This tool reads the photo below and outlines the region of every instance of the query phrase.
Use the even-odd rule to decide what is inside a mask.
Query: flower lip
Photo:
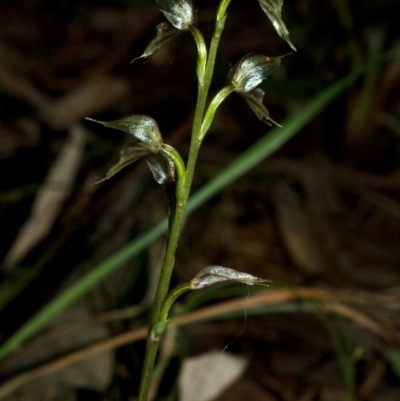
[[[251,91],[244,93],[245,92],[239,93],[245,100],[249,106],[255,114],[259,119],[259,120],[264,122],[270,125],[275,125],[279,127],[283,127],[271,118],[268,109],[264,106],[263,101],[264,92],[261,88],[256,88]]]
[[[152,173],[154,178],[158,184],[166,184],[174,182],[176,177],[176,167],[173,160],[165,152],[161,151],[156,154],[150,154],[147,158],[147,163],[149,168]]]

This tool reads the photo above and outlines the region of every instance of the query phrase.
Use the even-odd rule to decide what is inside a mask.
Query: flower
[[[174,38],[191,27],[197,24],[197,17],[192,4],[191,0],[156,0],[159,5],[161,10],[170,23],[164,22],[157,25],[156,29],[157,31],[156,36],[145,49],[142,55],[132,60],[132,62],[141,58],[147,58],[155,53],[167,43]]]
[[[279,66],[281,57],[270,58],[262,54],[254,53],[246,55],[233,66],[230,70],[227,77],[228,82],[234,86],[236,92],[248,92],[255,88],[258,85]]]
[[[190,282],[191,289],[199,289],[222,282],[238,282],[249,285],[258,284],[267,286],[272,281],[264,279],[226,267],[216,265],[207,267],[201,270]]]
[[[164,144],[157,124],[151,117],[144,115],[129,115],[116,120],[107,122],[87,118],[87,120],[102,124],[103,126],[121,130],[134,136],[136,142],[123,147],[120,152],[120,159],[118,163],[109,169],[104,179],[97,182],[98,183],[108,179],[112,177],[122,169],[142,157],[147,157],[147,162],[155,180],[160,184],[165,184],[175,182],[175,163],[169,155],[166,150],[167,145]]]
[[[156,0],[159,5],[161,10],[172,25],[176,28],[180,30],[185,30],[189,29],[190,25],[196,25],[197,19],[191,0]]]
[[[240,94],[246,101],[259,119],[269,124],[272,123],[278,126],[281,126],[271,118],[267,109],[263,104],[264,91],[256,87],[272,73],[275,69],[279,67],[282,57],[268,57],[262,54],[253,53],[245,56],[234,65],[229,72],[227,79],[229,84],[233,87],[234,91]]]

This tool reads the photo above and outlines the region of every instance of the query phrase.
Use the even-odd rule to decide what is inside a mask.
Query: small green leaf
[[[258,0],[261,7],[270,20],[275,29],[279,36],[285,40],[294,51],[297,51],[295,47],[289,37],[289,32],[286,26],[281,17],[283,2],[283,0]]]
[[[96,184],[107,180],[112,177],[122,169],[142,157],[147,155],[151,152],[146,148],[138,144],[128,145],[121,149],[120,154],[120,159],[118,163],[109,169],[106,175],[103,179],[96,182]]]
[[[264,91],[259,88],[255,88],[251,92],[241,93],[240,94],[246,101],[250,107],[259,119],[261,121],[263,121],[270,125],[274,124],[279,127],[281,127],[281,125],[274,121],[270,116],[269,112],[265,106],[264,107],[263,101]]]
[[[275,58],[268,57],[262,54],[253,53],[245,56],[234,65],[229,72],[227,78],[229,83],[232,84],[237,92],[248,92],[254,89],[258,85],[280,65],[280,61],[282,57],[273,57]]]
[[[271,281],[269,280],[259,278],[250,274],[237,271],[233,269],[221,266],[209,266],[200,271],[190,282],[192,289],[199,289],[222,282],[238,282],[249,285],[253,285],[256,284],[268,286]]]
[[[156,0],[165,16],[174,27],[180,30],[186,30],[192,25],[196,25],[197,20],[191,0]]]
[[[145,115],[128,115],[113,121],[105,122],[96,120],[89,118],[85,119],[102,124],[103,126],[113,128],[131,134],[138,140],[144,143],[149,150],[154,153],[158,152],[162,145],[163,141],[156,121],[150,117]]]
[[[146,58],[157,52],[161,48],[167,43],[174,38],[182,33],[182,31],[173,27],[167,22],[159,23],[156,28],[157,32],[156,36],[149,44],[146,48],[141,56],[134,59],[131,61],[133,62],[138,59],[142,58]]]

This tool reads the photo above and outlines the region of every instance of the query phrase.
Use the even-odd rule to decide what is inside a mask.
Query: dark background
[[[399,45],[399,1],[286,0],[282,14],[298,52],[282,59],[282,66],[261,86],[266,93],[264,101],[274,120],[284,124],[285,118],[298,112],[316,95],[356,69],[371,65],[370,72],[339,97],[276,153],[189,216],[177,254],[175,284],[191,279],[204,266],[220,264],[273,280],[271,291],[310,289],[314,303],[301,298],[287,303],[274,302],[259,315],[243,317],[243,310],[229,318],[180,328],[167,352],[169,366],[160,386],[158,399],[175,399],[177,374],[184,358],[214,349],[221,350],[241,333],[228,351],[247,357],[250,365],[243,376],[217,400],[349,400],[349,388],[354,385],[358,400],[399,400],[399,363],[393,362],[399,345],[400,250],[400,62],[398,58],[381,65],[376,62],[384,52]],[[129,113],[148,114],[157,120],[165,140],[177,149],[186,161],[197,88],[195,72],[196,52],[190,33],[183,34],[147,60],[135,60],[154,36],[156,24],[165,20],[153,1],[89,1],[3,0],[0,5],[0,228],[1,287],[0,340],[4,340],[48,302],[107,257],[161,220],[168,213],[164,190],[152,180],[144,161],[139,161],[103,184],[94,185],[118,159],[119,149],[130,140],[126,135],[83,120],[85,116],[108,121]],[[52,330],[60,333],[77,324],[67,347],[58,348],[43,334],[8,359],[0,372],[4,380],[88,344],[143,326],[146,322],[153,279],[162,254],[164,239],[160,239],[104,282],[71,309],[71,314],[52,323]],[[63,369],[55,379],[39,379],[6,399],[59,400],[133,400],[136,393],[144,344],[135,342],[110,352],[108,361],[92,362],[107,378],[84,382],[63,380]],[[202,186],[271,128],[259,122],[239,96],[233,94],[223,103],[200,152],[193,190]],[[259,52],[272,57],[290,53],[288,45],[280,39],[256,1],[232,1],[216,64],[211,94],[223,86],[230,67],[246,53]],[[195,1],[200,27],[208,43],[212,33],[217,1]],[[254,292],[252,288],[224,287],[192,302],[210,305]],[[41,208],[24,238],[21,234],[39,198],[50,192],[64,194]],[[319,289],[329,291],[331,309],[326,306]],[[109,311],[126,311],[123,320],[110,316]],[[346,375],[342,360],[353,369],[354,376]],[[58,173],[48,176],[59,161]]]

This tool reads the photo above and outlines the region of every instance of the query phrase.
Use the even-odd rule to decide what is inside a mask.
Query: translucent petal
[[[234,282],[238,282],[250,285],[258,284],[263,285],[268,285],[267,283],[272,282],[269,280],[265,280],[249,274],[237,271],[233,269],[221,266],[210,266],[200,271],[190,282],[192,289],[198,289],[206,287],[217,283],[229,281]]]
[[[176,177],[176,167],[174,162],[172,158],[166,153],[162,150],[159,154],[159,156],[163,158],[165,164],[166,172],[167,170],[168,181],[170,182],[174,182]]]
[[[144,53],[139,57],[135,58],[132,62],[140,58],[146,58],[157,52],[161,48],[167,43],[174,38],[182,33],[182,31],[173,27],[168,23],[164,22],[157,25],[157,32],[156,36],[149,44],[144,51]]]
[[[196,15],[191,0],[156,0],[159,5],[161,10],[172,25],[176,28],[180,30],[184,30],[188,29],[190,25],[196,25]]]
[[[152,173],[154,178],[158,184],[165,184],[167,181],[167,172],[165,171],[165,167],[163,163],[154,155],[152,156],[154,157],[149,157],[146,161],[150,170]]]
[[[148,149],[143,147],[138,144],[128,145],[121,149],[120,154],[120,159],[118,163],[109,169],[105,177],[101,180],[96,182],[98,183],[107,180],[112,177],[122,169],[140,158],[149,154],[150,153]]]
[[[103,126],[113,128],[131,134],[138,140],[146,144],[149,150],[154,153],[158,152],[162,144],[162,138],[157,123],[151,117],[144,115],[128,115],[116,120],[107,122],[95,120],[90,118],[86,119],[92,121],[102,124]]]
[[[275,29],[279,36],[285,40],[294,51],[296,51],[296,49],[289,37],[289,32],[286,26],[281,17],[283,2],[283,0],[258,0],[259,3],[262,9],[266,14],[270,20]]]
[[[246,101],[250,107],[259,119],[261,121],[263,121],[270,125],[272,123],[280,127],[282,126],[276,122],[271,118],[267,109],[264,105],[263,102],[264,91],[258,88],[256,88],[251,91],[244,93],[240,93],[241,95]]]
[[[173,182],[175,179],[175,165],[172,159],[168,155],[163,152],[156,154],[150,154],[147,160],[147,163],[151,172],[152,172],[154,178],[158,184],[165,184]]]
[[[237,92],[248,92],[255,88],[258,85],[280,65],[281,57],[271,58],[261,54],[253,53],[245,56],[237,63],[232,67],[228,74],[228,82],[232,84]]]

